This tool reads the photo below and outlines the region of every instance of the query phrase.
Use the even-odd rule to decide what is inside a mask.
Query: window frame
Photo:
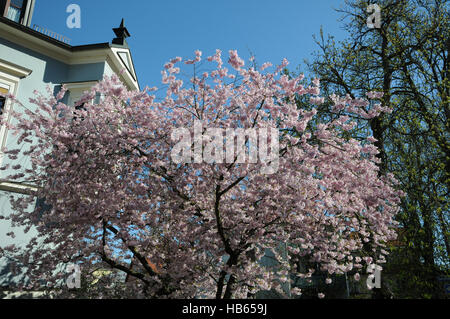
[[[22,7],[20,8],[15,5],[11,3],[11,0],[6,0],[5,6],[3,14],[4,17],[7,17],[8,15],[9,8],[12,7],[16,9],[20,10],[20,14],[19,21],[10,20],[15,22],[17,23],[22,24],[23,24],[28,3],[28,0],[23,0],[22,5]]]
[[[23,67],[4,60],[0,59],[0,82],[1,86],[6,88],[12,96],[17,96],[18,91],[19,89],[20,81],[30,75],[32,71]],[[30,186],[20,185],[10,182],[0,182],[0,190],[4,190],[19,193],[23,193],[30,189]],[[8,134],[8,130],[6,125],[0,125],[0,150],[6,145]],[[4,110],[10,111],[13,107],[11,99],[6,98],[5,101]],[[0,166],[3,165],[4,154],[0,151]],[[9,111],[6,121],[8,124],[11,120],[11,115]]]
[[[20,9],[22,11],[24,7],[25,5],[26,7],[26,0],[22,0],[22,5],[23,6],[19,7],[12,3],[12,0],[9,0],[10,4],[9,7],[13,7],[17,9]]]
[[[61,84],[66,87],[68,94],[69,92],[67,104],[69,106],[77,107],[79,105],[75,105],[82,96],[84,92],[89,90],[99,82],[95,79],[94,81],[72,82],[65,82]]]
[[[0,70],[0,86],[4,87],[6,86],[9,94],[16,96],[19,81],[14,79],[11,75],[5,73]],[[5,146],[8,133],[8,131],[5,125],[0,125],[0,150]],[[7,111],[11,110],[12,106],[11,100],[6,98],[2,111],[5,110]],[[3,161],[3,155],[0,151],[0,166]],[[5,120],[9,123],[11,115],[8,111],[8,118]]]

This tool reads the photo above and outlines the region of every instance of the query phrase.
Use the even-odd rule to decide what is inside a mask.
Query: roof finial
[[[125,39],[131,36],[127,29],[124,25],[124,19],[122,18],[121,22],[120,27],[116,28],[113,28],[113,30],[116,36],[112,41],[113,44],[123,45],[124,46],[128,46],[128,45]]]

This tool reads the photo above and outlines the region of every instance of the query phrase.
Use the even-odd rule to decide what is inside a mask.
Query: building
[[[64,37],[39,26],[31,25],[35,5],[39,5],[39,1],[33,0],[0,0],[0,94],[10,93],[17,97],[25,105],[33,95],[34,90],[45,92],[48,85],[56,94],[64,84],[68,89],[63,102],[72,105],[80,98],[83,92],[105,77],[116,73],[129,89],[138,90],[139,86],[130,49],[126,40],[130,35],[124,24],[123,19],[119,27],[113,29],[115,38],[110,42],[71,46]],[[20,185],[3,180],[5,176],[9,175],[9,171],[0,171],[0,215],[8,215],[11,211],[9,197],[23,194],[31,185]],[[13,243],[26,243],[33,233],[25,234],[20,229],[11,229],[9,221],[0,220],[0,247],[4,247]],[[16,280],[10,273],[7,260],[4,258],[0,260],[0,287],[9,285]],[[0,150],[14,139],[5,127],[0,127]],[[15,107],[6,98],[0,97],[0,112]],[[20,158],[13,163],[25,167],[29,166],[27,158]],[[0,154],[0,166],[5,165],[9,159]],[[17,234],[15,240],[5,235],[12,230]]]

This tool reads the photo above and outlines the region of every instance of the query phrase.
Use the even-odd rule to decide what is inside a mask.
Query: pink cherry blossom
[[[302,87],[303,75],[290,78],[280,73],[289,63],[286,59],[272,71],[244,68],[244,61],[232,49],[228,63],[236,77],[230,82],[229,74],[218,50],[201,63],[208,75],[182,78],[177,66],[181,58],[171,59],[161,74],[165,90],[159,97],[155,88],[132,92],[124,87],[117,76],[107,77],[85,93],[83,109],[77,110],[61,101],[65,88],[55,97],[52,90],[37,95],[25,105],[17,104],[10,113],[14,120],[9,124],[16,139],[7,144],[17,146],[4,150],[3,170],[13,171],[4,179],[35,186],[29,194],[10,199],[15,212],[5,217],[15,225],[35,228],[37,233],[23,251],[13,245],[3,249],[2,254],[27,266],[26,273],[33,285],[46,275],[50,284],[57,286],[65,274],[54,273],[62,263],[79,263],[87,277],[97,268],[112,270],[105,278],[105,287],[115,282],[115,289],[98,291],[103,297],[117,292],[125,298],[192,298],[201,296],[211,298],[245,298],[250,290],[280,289],[280,276],[286,279],[289,273],[310,278],[315,270],[301,273],[293,265],[303,261],[316,262],[327,274],[341,274],[385,257],[384,243],[395,238],[395,217],[401,195],[392,176],[380,176],[376,158],[377,148],[371,144],[341,137],[342,128],[353,127],[352,117],[369,118],[377,116],[389,108],[374,108],[367,100],[331,95],[337,118],[330,123],[319,118],[316,105],[322,103],[318,79],[314,80],[315,87]],[[178,164],[171,160],[171,152],[179,140],[172,140],[172,134],[177,128],[186,133],[187,150],[204,149],[206,140],[194,141],[196,123],[201,123],[200,138],[211,128],[233,129],[274,128],[279,131],[278,171],[270,175],[261,173],[261,162],[229,162],[209,164],[192,157],[189,163]],[[295,97],[313,98],[307,110],[298,109]],[[274,266],[265,267],[263,261],[269,250]],[[201,52],[196,51],[194,60],[185,60],[189,64],[200,64]],[[375,251],[370,258],[363,251],[363,245],[368,245]],[[46,205],[34,206],[36,197],[44,200]],[[19,158],[29,158],[29,163],[19,165]],[[102,97],[97,105],[92,102],[97,95]]]

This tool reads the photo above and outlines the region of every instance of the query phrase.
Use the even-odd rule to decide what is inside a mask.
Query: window
[[[3,111],[5,104],[6,100],[5,98],[0,96],[0,115],[4,114],[3,113]]]
[[[12,82],[8,81],[1,77],[1,71],[0,74],[0,117],[3,121],[3,118],[5,111],[9,109],[11,103],[6,99],[5,95],[14,90],[15,85]],[[6,140],[6,135],[7,130],[5,125],[0,125],[0,146],[2,149],[5,144]],[[0,151],[0,165],[3,159],[3,155]],[[0,184],[0,190],[1,188],[1,182]]]
[[[0,86],[0,115],[3,114],[3,111],[6,104],[6,98],[3,96],[1,95],[6,95],[8,93],[8,89],[4,88],[5,87]]]
[[[29,76],[32,72],[32,70],[25,68],[21,66],[2,59],[0,59],[0,91],[2,96],[8,93],[17,96],[19,84],[21,80]],[[31,186],[19,185],[15,183],[4,181],[3,178],[0,182],[0,190],[11,192],[21,193],[28,192]],[[0,149],[1,151],[6,144],[8,133],[7,125],[0,125]],[[3,97],[0,101],[1,110],[4,114],[6,110],[11,110],[13,106],[11,100]],[[0,166],[3,166],[4,154],[0,151]],[[5,118],[5,123],[11,119]]]
[[[69,93],[67,105],[74,106],[77,110],[82,109],[83,106],[78,104],[78,102],[83,95],[84,92],[90,90],[93,86],[97,84],[97,81],[89,81],[85,82],[63,83]],[[91,101],[92,102],[96,103],[97,102]]]
[[[3,111],[5,104],[6,100],[5,102],[5,98],[0,96],[0,115],[4,114],[3,113]]]
[[[18,23],[21,23],[25,12],[26,4],[26,0],[7,0],[6,3],[5,13],[7,18]]]

